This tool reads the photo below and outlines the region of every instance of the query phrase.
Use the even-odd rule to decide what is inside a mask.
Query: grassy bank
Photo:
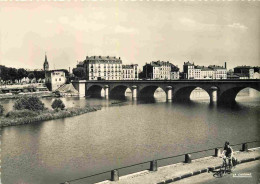
[[[73,108],[69,108],[62,110],[49,110],[47,109],[39,112],[35,112],[25,111],[27,112],[19,111],[14,111],[9,113],[9,115],[4,116],[0,117],[0,127],[11,126],[27,124],[43,121],[50,120],[58,119],[62,118],[71,117],[99,110],[102,108],[100,106],[94,107],[86,106],[88,107],[80,108],[79,107]]]

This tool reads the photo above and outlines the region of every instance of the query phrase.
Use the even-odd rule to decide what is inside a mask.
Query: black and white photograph
[[[260,27],[260,0],[0,0],[0,184],[169,184],[260,184]]]

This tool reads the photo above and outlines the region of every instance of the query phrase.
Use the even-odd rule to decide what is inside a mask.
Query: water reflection
[[[122,99],[112,99],[106,100],[102,98],[90,99],[71,97],[62,99],[68,107],[91,105],[103,105],[102,110],[70,118],[56,120],[21,126],[2,128],[2,183],[23,183],[32,184],[45,183],[52,184],[101,172],[128,165],[179,154],[221,146],[225,140],[229,140],[232,144],[254,140],[258,139],[259,127],[260,99],[247,96],[238,96],[235,107],[221,107],[210,104],[208,100],[199,99],[184,103],[166,102],[164,94],[157,94],[155,98],[135,100],[129,95]],[[46,106],[50,107],[53,99],[47,98],[43,100]],[[5,102],[7,108],[14,101]],[[83,181],[80,183],[89,183]]]

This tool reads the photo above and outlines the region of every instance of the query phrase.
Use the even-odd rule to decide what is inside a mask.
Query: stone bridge
[[[115,98],[125,96],[125,92],[128,87],[132,92],[132,98],[146,98],[153,97],[154,93],[157,88],[162,88],[166,94],[166,100],[183,101],[187,101],[190,99],[190,95],[193,90],[198,87],[204,89],[208,94],[210,98],[210,102],[214,101],[213,100],[213,92],[216,92],[217,102],[220,103],[231,103],[235,102],[235,98],[239,91],[245,88],[252,88],[260,91],[260,80],[254,79],[250,79],[246,80],[134,80],[128,81],[124,80],[104,81],[84,81],[84,80],[72,82],[74,86],[79,92],[81,96],[97,97],[101,97],[101,90],[104,89],[106,98],[110,97]]]

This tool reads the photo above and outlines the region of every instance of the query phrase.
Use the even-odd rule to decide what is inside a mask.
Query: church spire
[[[47,60],[47,56],[45,51],[45,62],[49,62]]]
[[[49,64],[47,59],[47,55],[45,51],[45,60],[43,66],[44,71],[48,71],[49,69]]]

